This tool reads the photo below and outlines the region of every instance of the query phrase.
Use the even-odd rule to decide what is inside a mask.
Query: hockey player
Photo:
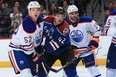
[[[107,36],[111,36],[112,38],[112,39],[108,52],[106,64],[107,71],[106,72],[106,77],[116,77],[116,10],[113,10],[109,16],[106,22],[104,31]]]
[[[19,74],[20,72],[21,77],[35,77],[36,75],[36,65],[35,61],[39,59],[39,58],[36,51],[35,52],[35,47],[39,46],[42,40],[43,30],[43,25],[42,18],[39,16],[41,11],[40,10],[40,4],[36,1],[31,1],[28,5],[28,15],[27,15],[19,26],[12,38],[9,46],[12,48],[10,52],[9,50],[9,57],[12,64],[14,68],[16,74]]]
[[[101,77],[101,74],[97,67],[97,64],[95,56],[93,50],[98,47],[99,37],[98,39],[99,31],[98,33],[99,27],[94,20],[91,20],[93,19],[87,16],[85,16],[79,17],[78,8],[74,5],[70,5],[67,10],[68,14],[68,18],[69,17],[66,21],[69,23],[70,29],[70,38],[74,53],[75,53],[75,56],[79,56],[79,57],[76,62],[78,64],[81,59],[85,65],[85,66],[88,70],[90,73],[92,77]]]
[[[45,33],[44,31],[45,36],[44,34],[45,46],[45,55],[44,53],[45,61],[47,62],[45,62],[48,66],[52,67],[52,66],[55,62],[55,61],[59,59],[60,60],[62,65],[63,65],[67,64],[65,63],[73,59],[74,58],[74,54],[73,54],[70,41],[69,34],[70,32],[68,22],[67,24],[65,20],[64,22],[64,9],[61,7],[57,7],[54,11],[54,15],[53,17],[51,16],[50,18],[50,16],[45,19],[44,21],[45,21],[44,25],[44,29]],[[67,76],[68,77],[78,77],[76,72],[76,68],[75,64],[71,64],[64,69],[64,70]],[[46,77],[46,74],[44,72],[44,68],[43,70],[42,65],[39,65],[38,72],[38,77]],[[47,68],[46,68],[48,72],[49,74],[49,69]]]

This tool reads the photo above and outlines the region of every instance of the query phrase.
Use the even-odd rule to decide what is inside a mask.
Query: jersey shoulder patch
[[[36,26],[35,22],[32,21],[29,17],[30,16],[26,16],[23,21],[22,24],[23,30],[28,33],[32,33],[35,32],[36,28]]]
[[[68,35],[70,31],[68,23],[65,21],[64,20],[62,24],[58,26],[58,30],[62,35],[67,36]]]
[[[79,23],[92,22],[92,18],[88,16],[81,16],[79,19]]]

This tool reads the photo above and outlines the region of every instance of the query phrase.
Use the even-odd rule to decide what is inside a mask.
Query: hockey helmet
[[[65,12],[63,8],[61,7],[57,7],[54,9],[54,14],[53,12],[54,16],[56,13],[64,14]]]
[[[32,8],[40,8],[41,7],[39,3],[36,1],[31,1],[28,5],[28,7],[27,5],[28,10]]]
[[[75,5],[71,5],[67,7],[69,8],[67,10],[68,14],[72,12],[78,11],[78,9]]]

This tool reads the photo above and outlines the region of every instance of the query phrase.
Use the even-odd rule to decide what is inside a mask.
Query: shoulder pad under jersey
[[[54,18],[53,16],[49,16],[45,18],[44,17],[44,21],[50,23],[52,23]]]
[[[81,16],[79,20],[79,23],[90,22],[92,22],[92,18],[88,16]]]
[[[38,23],[43,22],[43,17],[41,16],[39,16],[37,20],[38,22],[36,23],[40,24]]]
[[[116,15],[116,10],[114,10],[109,14],[112,15]]]
[[[58,29],[61,34],[65,36],[69,34],[70,31],[68,23],[65,21],[64,20],[62,24],[58,26]]]
[[[36,28],[36,23],[32,21],[29,17],[30,16],[26,16],[23,21],[22,24],[23,30],[28,33],[32,33],[35,32]]]

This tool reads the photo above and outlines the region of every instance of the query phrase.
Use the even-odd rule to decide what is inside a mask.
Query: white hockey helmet
[[[40,8],[41,7],[39,3],[36,1],[31,1],[28,5],[28,7],[27,5],[28,10],[32,8]]]
[[[71,5],[67,7],[69,8],[67,10],[68,14],[72,12],[78,11],[78,9],[75,5]]]

